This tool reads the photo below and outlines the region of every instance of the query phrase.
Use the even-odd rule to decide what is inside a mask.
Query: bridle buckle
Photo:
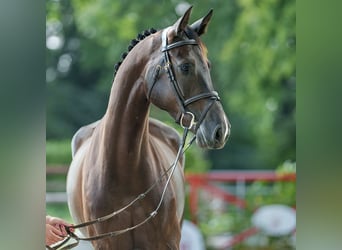
[[[180,121],[180,126],[185,129],[185,128],[190,129],[194,126],[196,126],[197,122],[195,122],[195,115],[193,113],[186,111],[186,112],[181,114]],[[191,117],[189,124],[189,126],[186,126],[184,123],[184,119],[185,115],[190,115]]]

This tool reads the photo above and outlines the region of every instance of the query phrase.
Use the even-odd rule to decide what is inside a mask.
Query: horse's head
[[[188,127],[196,136],[198,145],[205,148],[222,148],[227,140],[230,133],[230,124],[221,105],[218,94],[214,90],[211,79],[210,72],[210,64],[207,57],[206,48],[200,39],[200,36],[205,33],[212,14],[212,10],[204,17],[189,26],[188,23],[191,11],[190,7],[181,18],[173,25],[156,34],[160,37],[158,50],[151,57],[146,75],[147,88],[146,92],[150,101],[158,107],[167,111],[178,123],[184,127]]]

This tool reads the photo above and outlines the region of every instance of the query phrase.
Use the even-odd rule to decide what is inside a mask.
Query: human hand
[[[46,235],[45,240],[46,238],[46,242],[45,244],[49,246],[59,241],[63,240],[64,236],[61,235],[61,231],[57,228],[51,225],[47,224],[46,225]]]
[[[72,226],[72,224],[68,223],[63,220],[59,218],[50,216],[46,216],[46,245],[51,245],[55,243],[64,239],[68,234],[66,230],[66,227]],[[71,228],[70,227],[70,231],[72,232],[75,230]]]

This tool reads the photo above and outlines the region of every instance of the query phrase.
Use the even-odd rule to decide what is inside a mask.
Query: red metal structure
[[[212,195],[230,203],[242,209],[246,208],[246,202],[243,197],[239,196],[217,186],[213,183],[227,183],[234,184],[243,188],[244,189],[246,184],[256,181],[275,182],[292,182],[296,181],[296,173],[286,174],[280,174],[273,171],[249,171],[213,171],[201,174],[190,174],[186,175],[187,182],[189,186],[189,195],[191,219],[194,223],[197,223],[197,218],[199,199],[199,191],[204,190],[208,192]],[[252,227],[234,236],[230,243],[226,247],[230,247],[241,242],[245,239],[257,233],[258,229]]]

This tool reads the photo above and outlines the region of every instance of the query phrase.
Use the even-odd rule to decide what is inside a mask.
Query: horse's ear
[[[188,24],[190,16],[192,10],[192,6],[190,6],[185,12],[182,17],[179,18],[173,26],[175,29],[175,34],[178,36],[182,35],[181,34],[185,29]]]
[[[211,18],[213,13],[213,9],[211,9],[208,13],[207,15],[200,19],[195,22],[190,26],[192,30],[193,30],[200,36],[205,33],[206,33],[207,29],[207,27]]]

